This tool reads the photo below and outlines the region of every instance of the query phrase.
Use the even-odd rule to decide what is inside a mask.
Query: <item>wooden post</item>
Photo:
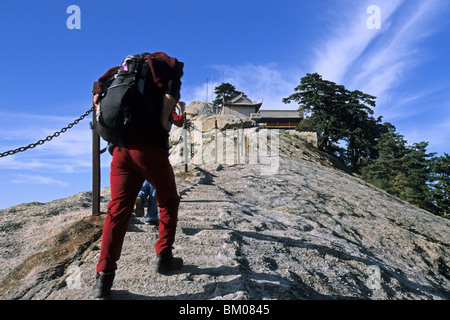
[[[236,129],[237,137],[236,141],[237,153],[237,164],[240,164],[240,140],[239,142],[240,137],[239,128]]]
[[[184,156],[185,172],[188,172],[188,161],[187,136],[187,125],[186,112],[184,112],[183,115],[184,120],[183,133],[184,152]]]
[[[93,102],[93,109],[92,132],[92,215],[100,215],[100,185],[101,181],[100,170],[100,137],[97,131],[97,124],[96,126],[97,118],[97,111]],[[97,89],[97,82],[93,82],[93,96]]]
[[[215,120],[215,161],[214,163],[218,164],[218,132],[217,117]]]
[[[245,160],[249,155],[249,147],[248,136],[244,136],[244,154]]]

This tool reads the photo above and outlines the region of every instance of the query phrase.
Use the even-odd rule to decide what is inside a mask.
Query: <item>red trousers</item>
[[[144,144],[138,144],[122,147],[120,152],[115,148],[111,165],[110,179],[111,189],[111,199],[109,203],[103,231],[100,256],[96,271],[110,272],[117,269],[117,262],[120,256],[125,235],[137,196],[146,178],[156,189],[157,202],[160,210],[159,237],[155,245],[157,255],[167,248],[171,247],[175,239],[179,203],[180,199],[177,190],[173,170],[169,160],[168,152],[155,146]]]

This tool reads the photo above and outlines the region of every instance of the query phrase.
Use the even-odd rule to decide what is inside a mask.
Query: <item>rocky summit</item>
[[[189,164],[187,173],[183,164],[174,165],[181,201],[174,255],[183,258],[185,267],[168,275],[157,274],[152,270],[155,259],[154,244],[158,235],[156,227],[144,224],[144,219],[132,215],[110,299],[148,300],[163,299],[202,300],[211,299],[274,299],[279,300],[380,299],[443,300],[450,299],[450,221],[434,215],[401,201],[353,176],[339,162],[292,135],[281,133],[278,142],[278,162],[276,171],[267,174],[262,163],[206,164]],[[1,299],[92,299],[92,287],[95,281],[95,266],[98,259],[104,215],[91,217],[91,192],[83,192],[68,198],[46,203],[26,203],[0,211],[0,295]],[[102,210],[106,211],[110,191],[106,188],[102,192]]]

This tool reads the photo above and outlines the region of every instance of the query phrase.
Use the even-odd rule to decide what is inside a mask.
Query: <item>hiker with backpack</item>
[[[98,88],[94,96],[94,102],[98,111],[97,129],[102,138],[112,146],[112,158],[110,175],[111,195],[103,230],[100,256],[96,268],[96,282],[93,289],[94,298],[106,298],[110,293],[121,252],[123,242],[136,199],[144,181],[148,180],[156,190],[157,202],[160,210],[159,236],[155,246],[156,258],[155,271],[164,274],[170,271],[180,269],[183,265],[182,259],[173,257],[172,248],[175,238],[179,203],[180,199],[177,191],[173,169],[169,161],[169,147],[168,138],[171,127],[170,116],[180,97],[181,80],[184,64],[162,52],[146,53],[126,57],[122,65],[109,69],[98,81]]]

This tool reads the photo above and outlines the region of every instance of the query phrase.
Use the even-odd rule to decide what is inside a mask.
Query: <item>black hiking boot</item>
[[[177,258],[173,257],[172,253],[172,249],[171,248],[165,250],[156,256],[156,261],[154,269],[157,272],[161,274],[166,274],[171,271],[180,270],[183,266],[183,261],[181,258]]]
[[[144,215],[144,206],[143,199],[139,196],[138,196],[135,203],[135,210],[134,210],[136,217],[143,217]]]
[[[113,271],[109,273],[105,273],[101,271],[97,273],[96,278],[96,282],[93,288],[93,294],[94,298],[98,299],[102,299],[107,297],[110,295],[111,289],[115,275],[115,271]]]

